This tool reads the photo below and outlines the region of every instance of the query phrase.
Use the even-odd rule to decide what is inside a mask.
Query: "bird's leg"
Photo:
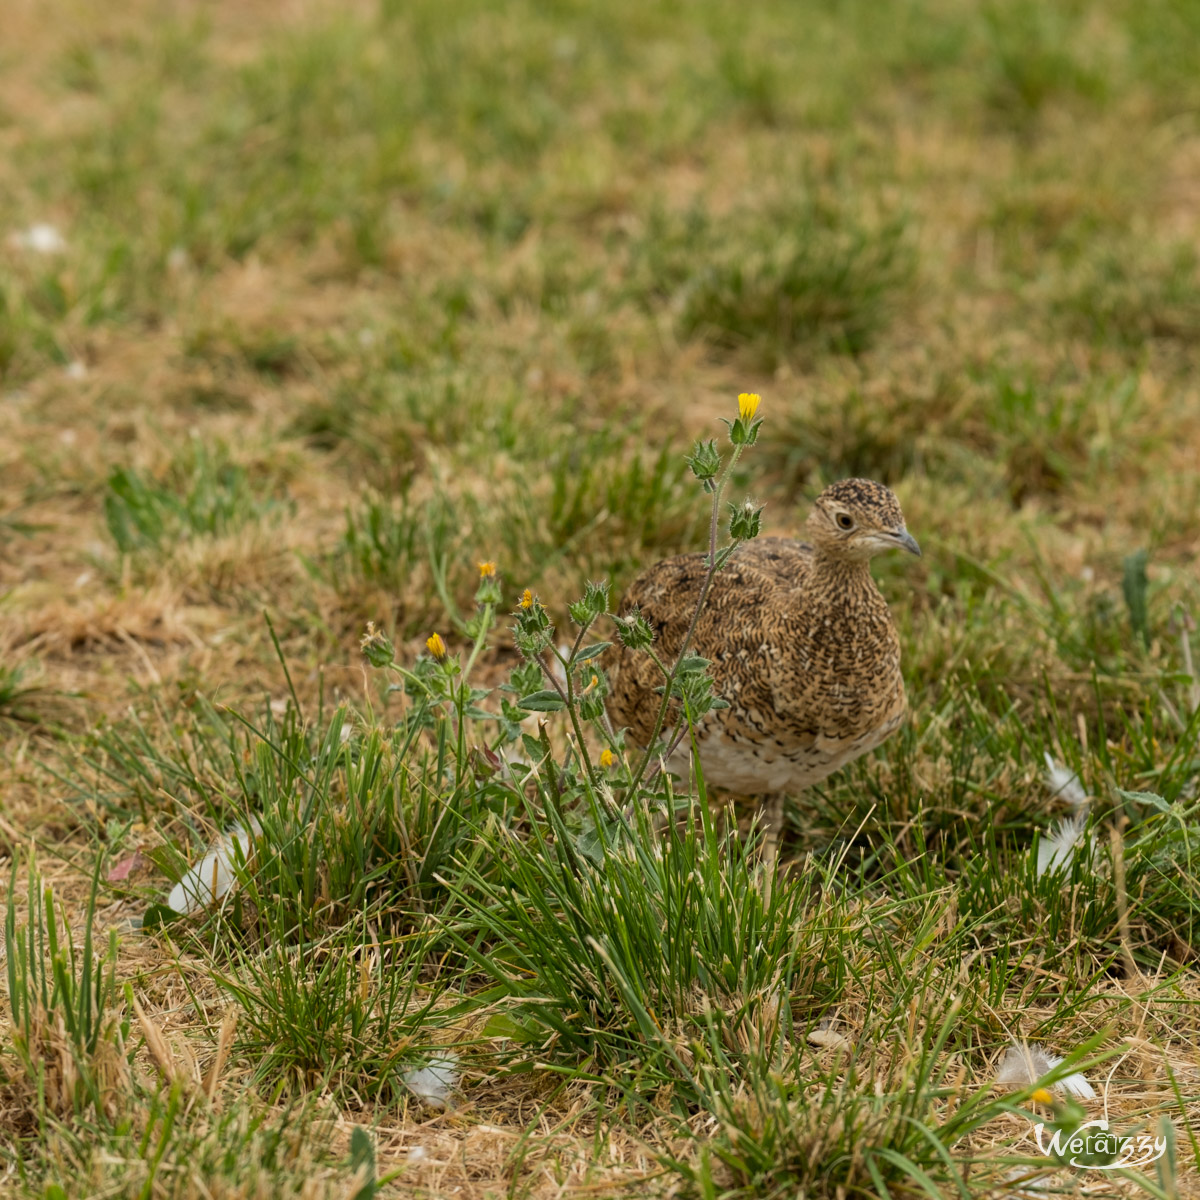
[[[762,853],[762,861],[766,876],[767,895],[769,896],[777,861],[779,844],[782,835],[784,818],[785,794],[777,793],[767,796],[764,801],[763,818],[764,839]]]

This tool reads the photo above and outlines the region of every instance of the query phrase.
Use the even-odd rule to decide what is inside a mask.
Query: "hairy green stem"
[[[582,626],[569,655],[565,660],[555,647],[551,646],[551,651],[559,662],[563,665],[566,678],[566,695],[550,671],[546,671],[565,702],[589,782],[594,789],[599,785],[589,756],[576,709],[572,675],[573,662],[584,637],[595,621],[594,617]]]
[[[721,474],[714,489],[710,527],[708,568],[690,624],[676,660],[667,679],[653,730],[630,786],[630,794],[634,793],[645,774],[664,723],[671,699],[671,692],[681,664],[687,653],[717,569],[717,553],[716,548],[721,498],[726,484],[742,450],[742,445],[736,445],[729,462]]]

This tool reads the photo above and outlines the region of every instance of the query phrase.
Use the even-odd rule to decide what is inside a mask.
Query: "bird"
[[[899,501],[889,488],[870,479],[852,478],[832,483],[819,494],[806,521],[806,541],[766,536],[742,543],[715,576],[687,652],[708,658],[715,692],[729,705],[705,715],[695,733],[705,784],[741,795],[764,798],[763,862],[774,867],[786,799],[879,746],[904,723],[907,713],[898,634],[890,611],[871,574],[870,561],[879,554],[898,549],[920,557],[920,545],[907,529]],[[627,619],[636,609],[653,630],[656,656],[669,668],[681,652],[708,569],[707,554],[693,553],[661,560],[643,571],[626,590],[618,613]],[[615,642],[605,653],[608,718],[642,749],[652,737],[662,697],[662,673],[649,655]],[[665,765],[686,780],[691,760],[690,739],[684,738]]]

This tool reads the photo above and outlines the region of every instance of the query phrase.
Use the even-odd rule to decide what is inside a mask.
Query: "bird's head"
[[[885,485],[866,479],[846,479],[830,485],[817,498],[807,523],[808,535],[818,550],[829,557],[846,561],[866,561],[885,550],[903,549],[917,556],[921,555],[920,547],[906,528],[903,514],[896,496]]]

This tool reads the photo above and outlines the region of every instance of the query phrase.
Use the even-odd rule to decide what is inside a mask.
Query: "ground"
[[[427,1196],[1030,1194],[1011,1158],[1035,1158],[1033,1121],[1097,1119],[1168,1138],[1164,1156],[1125,1175],[1063,1166],[1043,1187],[1170,1196],[1200,1194],[1198,686],[1192,679],[1200,463],[1200,8],[1186,0],[839,3],[294,3],[7,0],[0,50],[0,829],[9,917],[0,1125],[8,1186],[30,1196]],[[875,567],[900,628],[912,720],[889,744],[792,804],[782,881],[764,898],[746,798],[713,798],[673,840],[644,812],[607,851],[561,715],[545,728],[562,773],[513,774],[537,727],[420,708],[420,679],[453,683],[425,646],[435,630],[464,664],[481,560],[497,563],[500,614],[470,678],[495,689],[519,663],[507,614],[530,587],[563,633],[588,580],[611,579],[613,599],[642,564],[707,542],[708,502],[684,462],[696,438],[721,439],[743,391],[761,394],[762,431],[728,483],[764,504],[764,533],[793,535],[825,482],[865,474],[894,488],[925,557]],[[238,885],[214,909],[158,926],[172,882],[233,824],[261,820]],[[1075,1109],[990,1085],[1013,1038],[1078,1058],[1098,1096]],[[1064,870],[1037,872],[1037,847],[1069,809],[1046,782],[1046,755],[1080,774],[1090,826]],[[419,681],[365,662],[358,643],[371,620]],[[446,1111],[419,1102],[411,1073],[430,1063],[456,1079]],[[59,950],[25,938],[65,917]]]

